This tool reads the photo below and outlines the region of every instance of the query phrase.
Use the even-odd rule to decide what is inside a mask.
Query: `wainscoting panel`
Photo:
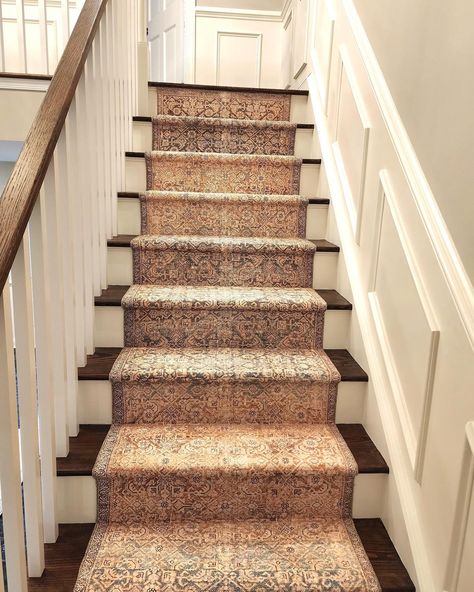
[[[346,48],[342,46],[339,52],[339,85],[335,137],[333,148],[337,166],[343,183],[344,196],[352,224],[355,240],[359,242],[360,229],[362,213],[369,140],[370,124]]]
[[[216,84],[227,86],[231,85],[251,87],[260,87],[261,69],[262,34],[254,33],[224,32],[219,31],[217,35],[217,60]]]
[[[373,268],[370,289],[370,300],[380,343],[395,399],[408,452],[417,478],[421,478],[427,428],[429,421],[434,373],[436,366],[439,332],[427,295],[419,290],[420,280],[414,267],[412,251],[402,225],[396,206],[396,199],[392,192],[385,170],[381,174],[377,212],[378,226],[373,248]]]
[[[320,0],[317,4],[316,24],[315,29],[314,42],[312,50],[312,56],[314,67],[314,74],[318,81],[318,87],[321,94],[321,100],[325,114],[327,114],[329,83],[329,77],[331,69],[331,61],[332,55],[335,15],[333,0]]]

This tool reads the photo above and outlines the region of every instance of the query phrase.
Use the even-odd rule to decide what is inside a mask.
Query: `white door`
[[[184,20],[185,16],[184,6],[185,0],[149,0],[149,8],[148,39],[150,51],[150,75],[152,81],[184,83]]]

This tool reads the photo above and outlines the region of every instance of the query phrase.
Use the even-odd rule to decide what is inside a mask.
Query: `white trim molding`
[[[50,80],[41,79],[37,79],[29,77],[24,78],[0,76],[0,90],[19,90],[23,91],[46,92],[50,84]]]
[[[409,184],[433,248],[445,277],[471,345],[474,350],[474,288],[460,257],[413,147],[366,34],[352,0],[341,0],[363,61],[382,115]]]
[[[195,12],[196,17],[214,18],[223,19],[234,19],[256,21],[278,22],[282,22],[283,18],[283,14],[282,11],[249,10],[239,9],[206,7],[196,7]]]

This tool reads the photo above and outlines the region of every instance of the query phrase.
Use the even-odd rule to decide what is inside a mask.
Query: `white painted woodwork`
[[[132,282],[132,251],[130,247],[114,247],[108,247],[108,258],[107,271],[108,283],[112,285],[130,285]],[[338,253],[326,252],[316,252],[314,259],[314,276],[313,287],[317,289],[333,289],[336,283]]]
[[[38,429],[37,396],[36,366],[32,293],[29,231],[27,230],[15,259],[11,274],[12,280],[12,292],[15,341],[16,369],[20,423],[21,459],[27,554],[28,560],[28,576],[33,577],[41,577],[45,566],[43,539],[43,527],[41,481]]]
[[[390,463],[391,484],[381,516],[418,590],[464,591],[472,575],[472,561],[463,556],[462,543],[472,557],[472,539],[471,500],[465,481],[471,463],[464,460],[464,427],[474,416],[472,385],[474,381],[474,295],[467,274],[436,201],[440,196],[434,195],[405,129],[352,0],[319,1],[316,29],[321,34],[312,44],[312,74],[307,80],[323,160],[318,195],[331,197],[326,239],[341,245],[341,263],[333,286],[354,303],[349,348],[370,373],[364,424],[380,451]],[[367,4],[365,11],[377,10]]]
[[[310,4],[308,0],[295,0],[293,11],[295,20],[295,29],[296,35],[294,35],[291,54],[293,59],[292,64],[291,75],[295,80],[307,64],[307,59],[308,27],[310,22],[309,17]]]
[[[324,238],[326,235],[328,209],[328,205],[322,204],[308,204],[307,209],[306,232],[306,238],[314,240]]]
[[[46,175],[42,189],[44,208],[42,215],[44,222],[43,242],[48,263],[49,275],[48,280],[49,284],[50,328],[51,335],[50,352],[50,369],[52,376],[52,388],[55,398],[55,416],[56,426],[55,431],[57,456],[64,457],[69,454],[69,436],[67,418],[66,377],[65,343],[64,324],[63,295],[62,253],[58,237],[57,214],[55,178],[55,170],[54,163],[51,163]]]
[[[37,375],[38,403],[39,435],[40,448],[44,538],[45,543],[54,543],[58,535],[58,523],[56,511],[56,448],[55,425],[55,401],[51,371],[51,325],[52,321],[49,278],[50,274],[50,265],[46,252],[44,240],[45,229],[44,216],[44,195],[40,195],[40,199],[36,203],[29,222],[31,250],[33,298],[35,325],[35,336]]]
[[[175,82],[184,82],[184,0],[157,0],[150,3],[150,19],[148,25],[148,37],[151,59],[150,63],[151,67],[150,76],[152,81]]]
[[[140,157],[126,157],[126,174],[125,191],[130,192],[144,192],[146,189],[146,168],[144,158]],[[318,185],[319,171],[319,166],[314,164],[303,164],[301,167],[300,190],[300,194],[309,197],[314,197]]]
[[[0,399],[0,483],[2,499],[2,512],[5,547],[8,589],[20,592],[27,592],[26,569],[26,563],[22,509],[20,464],[17,406],[16,395],[14,361],[14,349],[10,287],[8,282],[0,299],[0,374],[3,378],[2,395]]]
[[[93,476],[60,476],[58,480],[58,490],[62,501],[59,510],[59,516],[61,523],[93,523],[96,519],[96,485]],[[353,513],[355,518],[371,518],[378,517],[381,513],[387,479],[388,475],[380,474],[358,474],[355,479]]]

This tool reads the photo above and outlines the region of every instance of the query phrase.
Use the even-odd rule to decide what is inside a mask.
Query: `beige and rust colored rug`
[[[293,157],[295,126],[290,124],[290,96],[281,94],[166,88],[158,89],[157,116],[153,121],[153,151],[146,156],[148,192],[141,196],[142,234],[132,241],[134,282],[123,299],[125,345],[112,370],[113,423],[93,470],[98,492],[97,523],[78,577],[75,592],[380,592],[380,587],[351,520],[353,489],[357,466],[334,422],[339,374],[322,348],[326,304],[312,288],[314,245],[304,238],[307,201],[299,196],[300,160]]]

